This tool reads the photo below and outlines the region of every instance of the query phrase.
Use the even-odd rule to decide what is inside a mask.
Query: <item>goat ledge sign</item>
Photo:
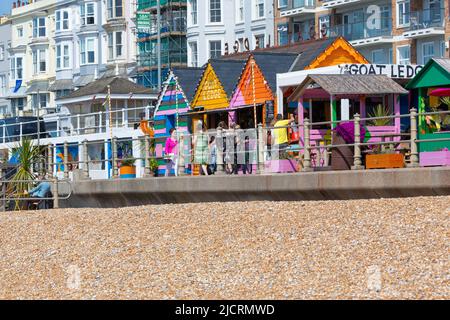
[[[386,75],[391,78],[398,79],[410,79],[414,77],[423,67],[423,65],[411,65],[389,64],[348,64],[339,66],[342,74],[361,75]]]

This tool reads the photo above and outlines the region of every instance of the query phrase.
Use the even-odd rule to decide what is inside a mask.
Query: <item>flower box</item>
[[[120,178],[127,179],[136,178],[136,167],[134,166],[122,166],[119,168],[119,172]]]
[[[298,164],[296,160],[294,159],[283,159],[281,160],[270,160],[265,162],[265,172],[268,173],[288,173],[297,172],[298,170]]]
[[[422,152],[421,151],[419,155],[420,161],[420,166],[424,167],[429,166],[450,166],[450,150],[441,150],[443,151]]]
[[[405,162],[404,155],[399,153],[395,153],[393,154],[371,154],[366,156],[366,169],[378,169],[397,168],[401,168],[405,167]]]

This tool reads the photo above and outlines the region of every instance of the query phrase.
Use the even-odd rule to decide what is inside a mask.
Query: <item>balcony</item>
[[[366,21],[364,21],[348,24],[342,24],[331,27],[328,36],[333,37],[342,36],[353,45],[356,46],[384,43],[389,43],[393,41],[392,32],[392,22],[391,17],[385,17],[375,24],[370,24]]]
[[[323,7],[327,9],[331,9],[347,5],[348,4],[353,4],[360,3],[367,0],[324,0],[323,3]]]
[[[315,1],[313,0],[293,0],[291,4],[286,8],[282,9],[280,12],[280,16],[283,17],[296,17],[301,16],[307,14],[314,14],[315,12]]]
[[[435,9],[431,9],[411,12],[409,16],[405,16],[405,20],[409,22],[409,27],[407,23],[408,30],[403,33],[404,37],[411,38],[417,38],[436,35],[445,35],[445,12],[444,8],[437,8]]]

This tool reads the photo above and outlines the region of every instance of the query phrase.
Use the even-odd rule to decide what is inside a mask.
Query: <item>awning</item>
[[[48,92],[49,90],[49,85],[48,81],[38,81],[31,83],[31,84],[26,91],[27,94],[33,94],[38,92]]]
[[[74,86],[77,87],[82,87],[94,81],[94,75],[85,75],[77,78],[73,83]]]
[[[73,79],[64,79],[62,80],[57,80],[49,87],[49,91],[70,90],[74,89]]]
[[[384,75],[372,75],[324,74],[309,74],[306,78],[294,91],[288,99],[288,101],[295,101],[308,89],[313,85],[316,87],[320,87],[330,95],[343,95],[347,96],[356,95],[364,95],[368,96],[372,95],[391,94],[406,94],[409,92],[406,90],[390,78]]]
[[[18,91],[14,93],[12,88],[11,90],[10,90],[8,95],[5,97],[8,99],[23,98],[27,97],[26,88],[24,87],[20,87]]]

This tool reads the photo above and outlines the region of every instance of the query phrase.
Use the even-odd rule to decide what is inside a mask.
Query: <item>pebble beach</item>
[[[210,203],[154,205],[112,209],[63,209],[28,212],[0,212],[0,299],[450,299],[450,196],[388,199],[339,201]]]

